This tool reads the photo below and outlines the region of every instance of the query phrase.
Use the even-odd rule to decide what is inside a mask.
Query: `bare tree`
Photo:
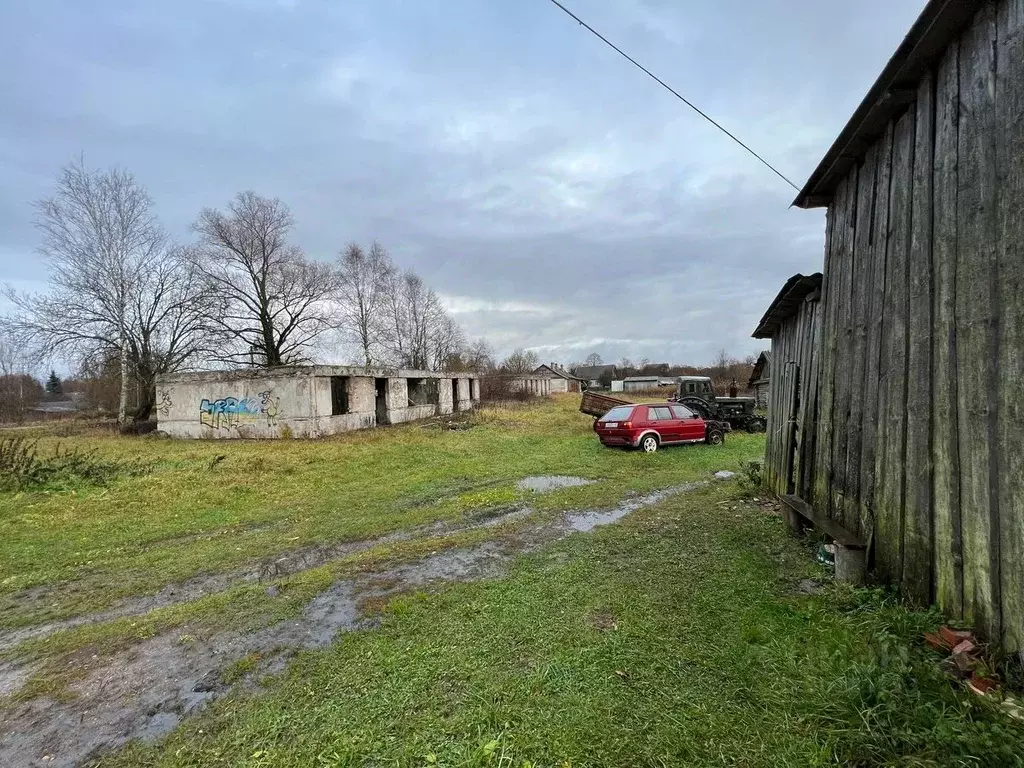
[[[35,378],[28,373],[28,361],[19,348],[8,338],[0,335],[0,421],[19,421],[23,419],[27,410],[39,400],[43,393],[43,388]]]
[[[465,346],[465,337],[463,331],[453,319],[437,304],[441,312],[434,318],[428,341],[432,370],[447,370],[449,361],[455,358],[461,358],[461,354]]]
[[[193,227],[203,240],[196,263],[200,273],[218,298],[208,309],[207,316],[230,340],[213,356],[220,361],[234,364],[243,363],[263,367],[297,364],[308,360],[311,346],[331,325],[331,299],[338,285],[336,273],[330,266],[308,260],[298,247],[288,244],[287,237],[293,223],[290,211],[281,200],[264,198],[249,190],[238,194],[229,204],[226,214],[214,209],[203,209]]]
[[[595,352],[588,355],[586,359],[584,364],[587,366],[599,366],[603,364],[603,361],[600,355]]]
[[[398,366],[416,369],[444,368],[455,353],[461,352],[464,342],[462,331],[445,310],[435,292],[413,271],[401,273],[393,272],[385,276],[382,321],[379,331],[387,361]]]
[[[43,236],[41,250],[50,266],[49,291],[43,294],[18,294],[8,287],[4,293],[19,311],[5,322],[13,338],[41,358],[56,355],[81,364],[91,359],[117,357],[120,373],[119,422],[126,423],[128,391],[133,378],[143,377],[141,389],[151,396],[142,399],[135,418],[147,418],[152,405],[152,379],[159,373],[175,370],[198,354],[208,340],[200,310],[203,300],[201,286],[179,249],[171,247],[151,211],[151,198],[127,170],[89,171],[81,160],[62,169],[54,196],[37,203],[37,225]]]
[[[535,351],[522,348],[516,348],[502,363],[501,368],[507,373],[511,375],[521,375],[529,373],[536,369],[539,364],[539,357]]]
[[[493,349],[486,339],[480,338],[468,345],[465,350],[463,355],[468,369],[480,372],[489,372],[495,367],[494,354]]]
[[[375,241],[367,253],[357,244],[353,243],[346,247],[339,259],[339,277],[338,298],[341,309],[341,329],[343,334],[359,346],[365,366],[371,367],[382,343],[383,316],[387,299],[387,292],[393,283],[392,278],[395,269],[385,249]]]

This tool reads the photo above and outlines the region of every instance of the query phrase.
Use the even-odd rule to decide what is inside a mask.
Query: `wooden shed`
[[[770,380],[770,362],[771,356],[770,351],[766,350],[760,353],[757,358],[747,385],[749,390],[753,390],[757,408],[767,409],[769,404]]]
[[[771,339],[771,353],[762,353],[768,360],[770,368],[764,375],[773,383],[769,391],[765,470],[764,482],[776,494],[796,494],[808,499],[814,472],[814,442],[817,394],[817,373],[820,362],[822,273],[807,276],[798,273],[788,280],[762,318],[753,336],[760,339]]]
[[[964,617],[1007,650],[1024,651],[1024,271],[1024,0],[931,0],[794,202],[802,208],[828,207],[816,419],[802,411],[804,444],[814,443],[810,486],[798,489],[814,507],[871,541],[873,568],[880,580],[899,584],[908,596]]]

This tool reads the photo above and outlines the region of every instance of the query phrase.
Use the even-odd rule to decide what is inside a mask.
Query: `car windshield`
[[[626,420],[631,416],[634,406],[617,406],[608,411],[599,421],[603,422]]]

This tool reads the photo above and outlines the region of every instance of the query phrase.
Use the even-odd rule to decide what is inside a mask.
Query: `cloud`
[[[288,201],[297,220],[293,238],[315,258],[330,259],[349,241],[381,240],[401,264],[422,273],[471,336],[487,336],[502,355],[520,345],[565,362],[588,354],[707,363],[721,347],[741,356],[761,347],[748,333],[788,276],[821,268],[823,215],[788,209],[794,192],[744,151],[550,5],[452,0],[445,8],[393,0],[341,3],[220,0],[126,6],[113,0],[85,4],[59,1],[13,5],[0,28],[0,83],[6,98],[0,117],[0,159],[6,182],[0,189],[0,280],[44,281],[45,264],[31,256],[37,243],[28,203],[47,194],[58,167],[83,151],[89,165],[126,165],[149,187],[166,227],[182,239],[200,207],[224,205],[236,191],[249,188]],[[810,172],[919,11],[921,0],[803,3],[734,0],[686,7],[668,0],[574,0],[573,8],[762,153],[799,184]]]

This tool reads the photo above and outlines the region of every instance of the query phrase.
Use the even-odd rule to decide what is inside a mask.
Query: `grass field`
[[[602,448],[593,435],[590,418],[575,411],[579,398],[567,397],[534,408],[484,411],[467,431],[451,431],[417,425],[359,432],[321,441],[236,441],[200,442],[87,434],[56,439],[44,431],[39,436],[41,451],[59,444],[95,452],[101,457],[152,465],[150,474],[122,479],[105,487],[0,495],[0,601],[30,588],[61,585],[60,593],[40,608],[0,603],[0,629],[98,610],[124,597],[155,590],[202,572],[216,571],[304,546],[374,537],[413,526],[516,503],[526,495],[514,485],[523,476],[553,474],[602,479],[598,485],[562,490],[534,500],[538,507],[611,506],[628,491],[644,491],[703,476],[761,455],[761,439],[738,433],[722,449],[700,446],[670,449],[648,456]]]
[[[329,646],[301,652],[283,671],[264,669],[259,653],[224,655],[226,693],[162,740],[97,755],[103,766],[335,766],[836,765],[995,766],[1023,764],[1024,729],[988,703],[953,687],[919,639],[940,617],[909,609],[882,591],[835,587],[806,544],[790,537],[770,505],[755,501],[734,482],[708,484],[644,506],[622,520],[589,533],[530,539],[527,533],[573,510],[606,509],[642,493],[703,479],[761,455],[764,437],[733,433],[722,448],[691,446],[645,455],[601,448],[572,396],[525,408],[484,410],[461,432],[415,424],[312,442],[183,442],[88,433],[59,439],[108,460],[145,464],[146,474],[118,478],[103,486],[79,485],[0,495],[0,635],[87,615],[204,574],[224,573],[296,550],[417,530],[417,536],[384,540],[266,582],[225,582],[221,591],[125,617],[92,622],[15,644],[0,654],[0,692],[6,664],[33,663],[33,673],[19,692],[0,702],[0,720],[41,729],[36,702],[59,701],[66,712],[94,713],[104,702],[84,700],[76,679],[125,677],[141,650],[162,642],[181,653],[229,630],[234,638],[303,617],[312,598],[358,573],[385,573],[397,583],[395,564],[499,541],[531,541],[503,575],[430,587],[397,585],[385,600],[363,602],[363,611],[380,613],[380,625],[343,633]],[[535,495],[516,483],[529,475],[572,475],[600,481]],[[494,528],[475,525],[499,512],[528,507],[529,517]],[[31,743],[35,760],[68,755],[39,737]],[[820,581],[822,589],[797,589],[805,578]],[[59,438],[38,432],[44,450]],[[8,743],[0,727],[0,758]],[[54,732],[74,730],[68,719]]]
[[[347,634],[327,651],[304,654],[290,671],[259,690],[224,700],[159,746],[130,748],[102,763],[108,766],[347,766],[380,765],[513,766],[700,765],[789,766],[837,765],[1006,766],[1019,764],[1024,753],[1024,730],[951,686],[918,640],[937,617],[909,611],[879,593],[832,588],[815,597],[794,593],[798,579],[823,576],[808,555],[761,507],[733,499],[734,490],[720,487],[675,499],[592,534],[575,536],[521,561],[509,577],[398,599],[388,608],[381,628]]]

